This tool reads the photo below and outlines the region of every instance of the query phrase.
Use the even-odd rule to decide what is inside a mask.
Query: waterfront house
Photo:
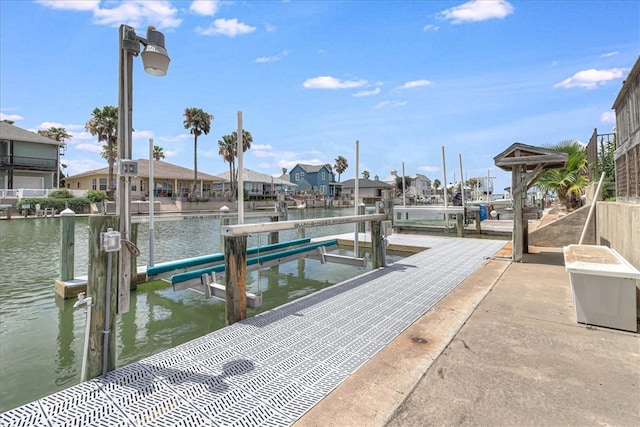
[[[154,195],[158,197],[186,197],[193,185],[194,177],[194,170],[158,160],[153,160]],[[66,188],[73,190],[94,190],[107,191],[109,167],[93,170],[65,178]],[[132,200],[139,200],[149,196],[149,159],[138,159],[138,176],[130,178]],[[213,196],[213,189],[215,185],[224,181],[222,178],[198,171],[198,184],[204,198]],[[114,174],[117,173],[117,164],[114,168]]]
[[[292,183],[297,185],[298,192],[311,192],[325,199],[332,199],[340,196],[342,184],[335,181],[335,177],[332,171],[325,165],[318,165],[296,164],[289,173],[289,178]]]
[[[57,176],[60,166],[60,149],[64,147],[63,143],[13,125],[6,122],[0,122],[0,191],[14,197],[30,196],[30,194],[19,194],[19,189],[50,189],[56,186],[58,181]]]
[[[390,194],[393,189],[393,186],[375,177],[374,180],[366,179],[363,178],[358,180],[358,197],[357,204],[373,205],[377,201],[383,200],[383,198],[390,197]],[[351,201],[355,199],[355,179],[351,179],[343,182],[343,196],[347,195]]]
[[[243,187],[250,199],[257,199],[274,198],[279,194],[287,195],[292,194],[296,191],[297,186],[285,179],[276,177],[266,174],[257,172],[243,167]],[[230,185],[230,174],[228,170],[227,172],[216,174],[216,177],[220,180],[214,185],[214,190],[223,194],[229,191]]]
[[[616,141],[617,147],[614,154],[615,162],[615,175],[617,200],[625,202],[640,203],[640,56],[623,84],[621,89],[612,107],[615,111],[616,119]]]

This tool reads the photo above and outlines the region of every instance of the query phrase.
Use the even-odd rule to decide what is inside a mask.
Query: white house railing
[[[0,189],[0,198],[17,198],[15,199],[31,198],[48,197],[51,192],[59,191],[60,189],[55,188],[53,189],[27,189],[21,188],[19,189]],[[76,190],[66,189],[70,192],[76,197],[81,197],[86,196],[87,190]]]

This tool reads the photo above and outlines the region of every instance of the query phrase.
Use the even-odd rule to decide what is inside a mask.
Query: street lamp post
[[[129,241],[131,228],[131,192],[130,177],[137,175],[137,170],[133,172],[124,170],[123,165],[125,161],[131,160],[132,152],[132,79],[133,57],[140,55],[140,45],[145,46],[141,54],[144,68],[147,73],[157,76],[165,76],[170,60],[165,47],[164,35],[150,26],[147,30],[146,39],[136,35],[134,28],[121,24],[119,32],[119,39],[118,126],[118,183],[117,212],[119,219],[121,237],[122,241]],[[118,306],[118,313],[128,312],[129,307],[129,297],[131,282],[131,273],[132,253],[122,250],[119,257]]]

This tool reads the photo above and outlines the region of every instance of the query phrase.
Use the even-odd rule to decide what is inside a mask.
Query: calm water
[[[39,219],[0,221],[0,413],[79,383],[86,315],[85,306],[73,308],[76,299],[64,300],[55,296],[53,282],[59,275],[60,220],[47,218]],[[131,295],[130,312],[116,317],[117,367],[123,366],[223,327],[225,314],[224,303],[213,299],[207,300],[201,295],[188,290],[175,292],[164,281],[140,285]],[[307,260],[300,260],[248,274],[247,290],[263,292],[263,306],[258,312],[249,310],[248,315],[267,310],[315,291],[363,273],[366,269]],[[154,226],[155,242],[155,263],[220,252],[220,220],[216,217],[201,217],[172,221],[157,221]],[[88,221],[86,217],[76,219],[75,256],[75,277],[86,275],[88,250]],[[353,215],[353,209],[309,209],[289,211],[289,219]],[[306,229],[306,237],[314,237],[353,232],[353,223],[323,228],[319,227]],[[148,258],[148,224],[140,224],[138,242],[141,254],[137,261],[139,266],[146,265]],[[248,247],[267,244],[267,234],[250,236]],[[296,230],[280,232],[280,241],[298,238]],[[388,255],[390,262],[400,257]],[[245,222],[258,222],[262,220],[252,219]]]

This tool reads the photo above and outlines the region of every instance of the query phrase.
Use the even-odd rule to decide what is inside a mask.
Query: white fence
[[[19,189],[0,189],[0,198],[17,198],[15,199],[31,198],[48,197],[49,193],[61,190],[56,188],[52,189],[25,189],[21,188]],[[68,189],[67,191],[71,192],[75,197],[81,197],[86,196],[87,190],[72,190]]]

